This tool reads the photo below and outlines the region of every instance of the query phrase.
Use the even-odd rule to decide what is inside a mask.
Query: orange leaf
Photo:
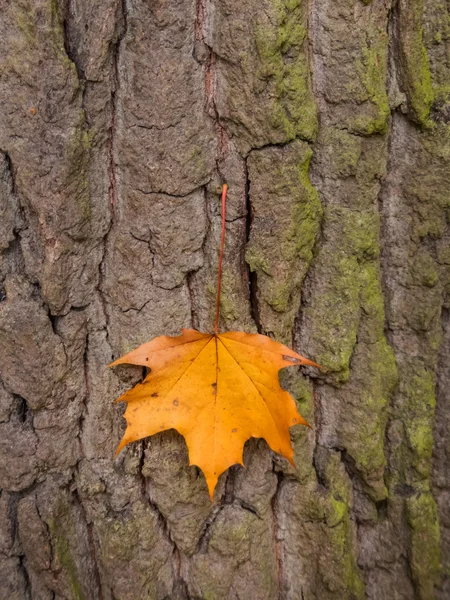
[[[125,363],[145,366],[151,369],[145,380],[116,400],[128,402],[124,416],[128,425],[117,452],[127,444],[173,427],[186,439],[191,465],[196,465],[204,472],[211,499],[220,475],[230,466],[237,463],[243,464],[243,446],[250,437],[264,438],[272,449],[286,458],[293,464],[289,428],[296,424],[308,425],[298,412],[293,398],[279,386],[278,372],[281,368],[300,364],[318,366],[285,346],[263,335],[234,332],[219,334],[206,334],[186,328],[179,337],[160,336],[130,352],[110,365],[114,366]]]

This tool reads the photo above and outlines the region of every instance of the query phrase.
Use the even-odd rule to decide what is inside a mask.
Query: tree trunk
[[[200,600],[446,599],[450,597],[450,323],[449,314],[450,248],[450,3],[434,0],[83,0],[0,0],[0,282],[0,599],[5,600]],[[223,182],[230,184],[221,312],[221,330],[259,331],[289,345],[324,366],[322,371],[292,368],[281,377],[313,429],[292,428],[296,470],[257,439],[245,444],[245,468],[234,466],[222,476],[211,505],[202,472],[190,466],[184,439],[173,430],[127,446],[116,459],[114,453],[124,431],[123,406],[112,401],[142,378],[142,368],[105,368],[111,360],[160,334],[177,334],[183,326],[208,331],[213,325],[220,226],[220,189]]]

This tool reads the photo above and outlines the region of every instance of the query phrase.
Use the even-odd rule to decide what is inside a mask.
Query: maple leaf
[[[127,401],[127,407],[124,415],[128,425],[117,452],[127,444],[171,428],[175,429],[185,438],[189,452],[190,464],[198,466],[204,472],[211,499],[220,474],[233,464],[243,464],[243,446],[250,437],[264,438],[272,449],[286,458],[293,464],[293,453],[290,440],[290,426],[297,424],[308,425],[298,412],[293,399],[279,384],[278,371],[284,367],[296,365],[317,365],[267,336],[237,332],[207,334],[185,328],[178,337],[160,336],[118,359],[111,366],[127,363],[149,367],[151,370],[143,382],[121,396],[117,401]]]
[[[264,335],[241,332],[218,333],[222,266],[225,234],[225,212],[227,188],[224,184],[222,194],[222,228],[214,334],[202,333],[192,329],[184,329],[178,337],[160,336],[118,359],[109,366],[114,366],[126,363],[144,366],[151,369],[143,382],[121,396],[117,401],[128,402],[124,416],[127,422],[127,428],[116,453],[127,444],[172,428],[184,436],[189,450],[190,464],[198,466],[204,472],[211,500],[219,477],[232,464],[243,464],[243,446],[250,437],[264,438],[272,449],[286,458],[293,464],[293,452],[290,440],[290,426],[298,424],[309,425],[298,412],[293,399],[279,384],[278,373],[281,368],[296,365],[320,366]]]

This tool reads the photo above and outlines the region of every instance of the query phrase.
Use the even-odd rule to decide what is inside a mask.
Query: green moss
[[[373,208],[374,192],[372,185],[374,184],[378,187],[380,181],[386,174],[387,152],[386,139],[382,136],[375,136],[368,138],[363,138],[362,143],[362,153],[359,161],[356,175],[356,179],[360,185],[359,187],[360,193],[360,203],[361,208]]]
[[[63,62],[67,64],[68,67],[76,73],[76,67],[68,56],[64,44],[64,33],[62,21],[60,17],[58,4],[58,0],[48,0],[48,8],[50,19],[50,25],[49,32],[52,36],[54,42],[54,46]]]
[[[0,74],[11,72],[15,72],[22,78],[32,77],[35,70],[35,56],[38,55],[37,47],[39,43],[38,37],[39,33],[36,23],[35,8],[31,3],[27,8],[16,2],[9,5],[8,10],[8,14],[12,23],[17,22],[17,35],[10,37],[10,44],[9,51],[2,61],[0,68]]]
[[[222,521],[220,529],[215,529],[209,543],[210,549],[216,549],[223,554],[235,555],[237,548],[247,556],[250,548],[252,528],[255,518],[250,515],[244,517],[236,522],[228,521]]]
[[[413,484],[416,488],[429,480],[431,467],[431,457],[433,445],[433,425],[436,400],[434,391],[435,385],[435,377],[433,372],[423,366],[422,359],[415,359],[401,365],[400,370],[400,384],[398,400],[394,417],[402,424],[401,443],[397,448],[395,461],[398,461],[398,471],[394,475],[409,484]]]
[[[329,160],[329,170],[340,178],[344,178],[356,175],[362,151],[362,140],[361,136],[352,135],[347,131],[331,127],[321,129],[321,143],[328,149],[327,156]]]
[[[437,107],[441,109],[447,109],[450,103],[450,85],[446,81],[442,84],[437,84],[433,82],[433,89],[435,102]]]
[[[331,287],[325,292],[315,297],[313,307],[309,307],[304,311],[314,333],[314,337],[319,346],[314,358],[326,370],[339,374],[338,380],[342,383],[348,380],[349,374],[349,363],[356,341],[357,331],[359,322],[358,283],[354,277],[356,265],[353,261],[347,261],[341,260],[335,271],[333,282],[333,290]],[[339,287],[339,295],[335,292]]]
[[[437,508],[431,493],[421,493],[406,500],[406,515],[411,535],[411,567],[413,578],[419,591],[420,600],[431,600],[435,599],[434,588],[439,581],[441,569],[440,536]]]
[[[327,539],[332,551],[333,563],[328,567],[328,571],[326,565],[323,570],[322,575],[323,577],[326,570],[325,580],[330,591],[335,593],[337,597],[346,597],[363,600],[366,596],[362,577],[357,565],[356,560],[351,550],[351,534],[348,522],[346,523],[341,523],[328,531]]]
[[[312,469],[311,476],[308,482],[302,483],[302,486],[297,488],[297,496],[292,505],[292,509],[299,518],[302,523],[314,522],[320,523],[325,521],[325,513],[324,508],[325,502],[323,498],[318,495],[317,484],[314,469]]]
[[[437,122],[433,128],[418,133],[414,164],[403,173],[404,191],[408,202],[410,247],[405,268],[408,277],[404,284],[401,302],[394,307],[393,318],[407,334],[411,344],[409,358],[399,355],[400,383],[399,392],[393,405],[392,438],[395,442],[392,446],[391,490],[399,484],[406,484],[423,493],[406,499],[408,521],[411,528],[411,565],[419,599],[433,598],[433,588],[438,567],[438,524],[434,503],[429,493],[433,442],[433,429],[435,406],[435,369],[441,337],[440,315],[442,302],[442,291],[439,279],[445,269],[440,269],[439,260],[430,249],[441,247],[442,242],[432,242],[443,235],[445,227],[445,207],[448,202],[448,170],[446,166],[450,157],[449,127],[444,123]]]
[[[85,597],[82,586],[80,582],[75,563],[71,555],[70,550],[69,542],[66,536],[68,532],[63,532],[57,521],[52,520],[47,523],[51,534],[54,551],[56,556],[59,561],[62,568],[67,576],[74,600],[84,600]]]
[[[415,228],[415,230],[420,239],[428,237],[432,239],[439,239],[443,237],[445,229],[445,224],[442,220],[440,215],[436,214],[429,214],[427,220],[418,220],[418,224]]]
[[[381,287],[381,276],[379,264],[373,260],[364,265],[361,271],[361,285],[360,298],[361,308],[364,314],[364,321],[360,335],[365,342],[374,343],[384,339],[384,328],[385,312],[383,295]]]
[[[357,63],[357,68],[361,80],[367,93],[368,98],[375,108],[366,116],[356,118],[351,126],[359,132],[368,135],[375,133],[386,133],[388,128],[388,119],[390,115],[390,110],[388,98],[386,90],[387,66],[387,35],[379,36],[378,34],[376,43],[362,49],[362,60]]]
[[[432,431],[430,427],[430,423],[421,419],[410,423],[409,422],[408,435],[408,440],[414,451],[419,457],[431,458],[431,455],[433,443]]]
[[[385,449],[384,445],[385,431],[388,414],[389,399],[397,384],[398,378],[394,353],[383,338],[375,343],[365,344],[358,348],[354,366],[354,376],[357,380],[357,384],[354,390],[354,395],[346,410],[347,418],[342,427],[342,442],[354,460],[356,467],[365,481],[367,494],[376,502],[387,497],[387,491],[384,481],[384,469],[386,465]]]
[[[298,165],[297,170],[303,198],[302,204],[298,203],[294,206],[293,223],[293,228],[287,230],[286,239],[296,239],[296,248],[300,250],[306,247],[309,249],[306,257],[311,258],[310,252],[315,240],[323,213],[322,208],[317,190],[312,184],[309,177],[309,168],[313,154],[311,150],[305,153],[304,159]]]
[[[438,263],[442,265],[450,265],[450,246],[444,245],[446,246],[439,246],[437,249],[437,255]]]
[[[403,87],[407,95],[410,112],[414,120],[420,124],[426,124],[434,97],[430,67],[427,52],[423,43],[423,29],[422,25],[423,7],[423,0],[417,0],[409,4],[404,3],[400,13],[400,40]]]
[[[439,289],[435,290],[435,295],[423,294],[423,289],[418,288],[418,303],[411,306],[411,309],[407,316],[408,325],[417,332],[428,332],[432,333],[436,331],[440,318],[441,309],[437,295],[439,294]],[[420,296],[421,301],[419,301]]]
[[[417,254],[414,261],[412,271],[412,275],[414,283],[428,287],[433,287],[439,282],[439,275],[434,258],[425,249],[423,251]]]
[[[348,513],[350,506],[350,497],[351,491],[348,478],[346,477],[341,460],[340,453],[335,451],[327,451],[327,457],[324,465],[322,465],[321,472],[324,484],[329,491],[329,495],[327,499],[328,505],[325,510],[325,519],[329,527],[333,527],[340,523]]]
[[[435,406],[436,402],[435,395],[435,375],[423,367],[410,365],[404,375],[400,390],[404,398],[402,416],[405,426],[406,439],[411,453],[409,461],[420,478],[428,478],[430,473],[430,463],[433,444],[433,436],[432,432]]]
[[[315,297],[313,306],[306,309],[306,316],[314,333],[314,337],[319,344],[319,350],[314,358],[327,370],[339,373],[339,381],[344,382],[349,378],[349,362],[355,345],[359,320],[359,304],[358,300],[359,286],[357,275],[357,262],[341,255],[335,262],[332,268],[327,270],[333,278],[325,291]],[[322,256],[325,260],[330,254]]]
[[[343,423],[341,432],[343,444],[355,461],[355,465],[364,479],[367,486],[367,493],[375,501],[385,498],[387,494],[383,476],[386,462],[384,447],[385,430],[388,414],[389,398],[398,384],[398,372],[394,353],[391,347],[387,344],[384,333],[384,306],[379,265],[377,261],[369,260],[360,266],[360,291],[359,302],[362,313],[358,331],[358,344],[353,361],[353,370],[349,385],[353,398],[346,408],[347,418]]]
[[[434,94],[432,88],[432,81],[427,52],[425,48],[422,46],[421,55],[421,64],[417,81],[417,84],[413,87],[416,92],[412,101],[412,106],[416,113],[420,122],[425,123],[434,99]]]
[[[21,76],[35,77],[39,70],[38,58],[44,51],[47,60],[53,60],[61,64],[64,70],[69,70],[75,79],[67,84],[78,85],[76,68],[67,55],[64,45],[64,33],[58,15],[57,0],[48,0],[47,4],[39,5],[31,1],[27,2],[17,2],[11,3],[8,12],[12,22],[16,22],[19,35],[13,36],[10,51],[4,62],[0,71],[15,71]]]
[[[227,294],[221,293],[220,304],[220,313],[222,318],[226,321],[233,321],[237,319],[239,315],[234,301],[232,297],[228,296]]]
[[[311,88],[308,60],[306,32],[306,9],[303,2],[294,0],[271,0],[276,22],[275,28],[270,28],[260,23],[256,24],[255,31],[255,38],[261,66],[257,75],[261,80],[268,80],[273,82],[276,95],[273,102],[272,124],[283,131],[288,141],[298,137],[308,140],[313,140],[316,136],[318,125],[317,110]]]
[[[302,377],[298,377],[298,373],[295,373],[291,367],[287,369],[283,369],[280,373],[280,378],[281,384],[284,389],[288,389],[291,394],[295,399],[298,409],[303,417],[307,420],[311,420],[313,417],[313,390],[311,381],[308,380]]]
[[[267,257],[266,257],[261,249],[256,247],[249,246],[246,251],[245,256],[246,263],[248,264],[251,271],[254,272],[260,271],[270,276],[272,275]]]
[[[222,274],[222,279],[220,305],[220,317],[221,321],[227,327],[234,327],[237,321],[242,323],[243,315],[243,309],[245,306],[240,299],[240,284],[235,273],[230,266],[224,266]],[[209,311],[209,319],[212,324],[215,318],[215,312],[217,288],[217,282],[214,277],[206,284],[206,293],[208,297]]]
[[[288,310],[292,297],[292,283],[280,283],[272,279],[268,283],[266,290],[268,293],[268,300],[266,300],[273,310],[280,313],[284,313]]]
[[[350,519],[351,497],[351,485],[340,457],[340,453],[334,452],[329,452],[322,474],[328,493],[324,500],[325,522],[327,526],[324,532],[326,541],[324,547],[323,559],[319,562],[322,577],[329,590],[342,597],[364,598],[364,584],[352,550],[353,544],[352,524]]]
[[[308,145],[303,142],[296,140],[282,151],[264,151],[253,155],[249,161],[251,172],[262,173],[270,172],[270,184],[264,195],[264,202],[258,197],[254,204],[255,216],[246,253],[246,259],[251,269],[258,274],[258,293],[261,317],[266,331],[270,331],[281,341],[287,343],[291,341],[293,323],[298,310],[301,284],[311,260],[316,237],[319,231],[322,214],[322,210],[318,194],[309,179],[309,166],[312,154]]]
[[[309,150],[305,154],[303,161],[298,164],[297,168],[298,178],[295,182],[292,192],[297,201],[293,203],[289,222],[283,231],[280,246],[282,260],[288,267],[285,277],[280,281],[279,275],[274,277],[269,285],[268,303],[278,312],[286,312],[293,294],[297,292],[305,274],[303,268],[299,273],[297,261],[301,259],[309,264],[312,258],[312,252],[319,229],[322,215],[322,208],[317,191],[312,185],[309,179],[309,165],[313,153]],[[284,178],[284,173],[280,171],[279,177]]]
[[[222,282],[220,304],[220,312],[221,318],[228,322],[232,322],[239,318],[240,313],[238,304],[239,300],[235,292],[235,283],[236,275],[228,268],[224,268],[222,275]]]
[[[320,349],[315,359],[328,370],[339,373],[339,381],[343,382],[348,379],[350,358],[355,347],[360,319],[361,262],[378,255],[378,217],[374,211],[353,211],[347,208],[329,205],[325,211],[325,230],[329,232],[329,242],[323,245],[318,260],[318,264],[326,281],[321,294],[315,297],[314,304],[305,310]]]
[[[348,517],[348,509],[347,500],[341,496],[337,491],[333,491],[327,499],[326,508],[326,522],[329,527],[335,527]],[[345,535],[341,535],[345,532],[341,531],[339,536],[344,546],[345,540]]]
[[[186,161],[187,162],[196,168],[197,172],[202,173],[208,172],[209,168],[206,162],[206,156],[203,148],[198,147],[194,146],[187,156]]]
[[[378,258],[379,252],[379,215],[373,210],[367,211],[355,212],[344,220],[344,236],[345,244],[359,260]]]
[[[16,13],[17,22],[19,30],[29,43],[34,46],[37,42],[37,32],[35,16],[33,10],[33,5],[31,5],[29,11],[21,11]]]

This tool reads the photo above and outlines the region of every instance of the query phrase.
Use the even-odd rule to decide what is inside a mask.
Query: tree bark
[[[434,0],[49,0],[0,0],[0,378],[0,599],[5,600],[213,600],[444,599],[450,597],[450,227],[450,3]],[[297,470],[269,450],[261,439],[245,445],[245,468],[235,466],[222,476],[211,505],[202,473],[189,465],[185,441],[173,430],[130,445],[115,459],[114,453],[124,429],[123,406],[112,401],[143,377],[140,368],[105,369],[112,360],[159,334],[176,335],[182,327],[212,330],[220,231],[220,187],[225,181],[230,186],[220,325],[223,330],[259,331],[287,344],[324,366],[322,371],[292,368],[281,376],[312,428],[292,428]]]

